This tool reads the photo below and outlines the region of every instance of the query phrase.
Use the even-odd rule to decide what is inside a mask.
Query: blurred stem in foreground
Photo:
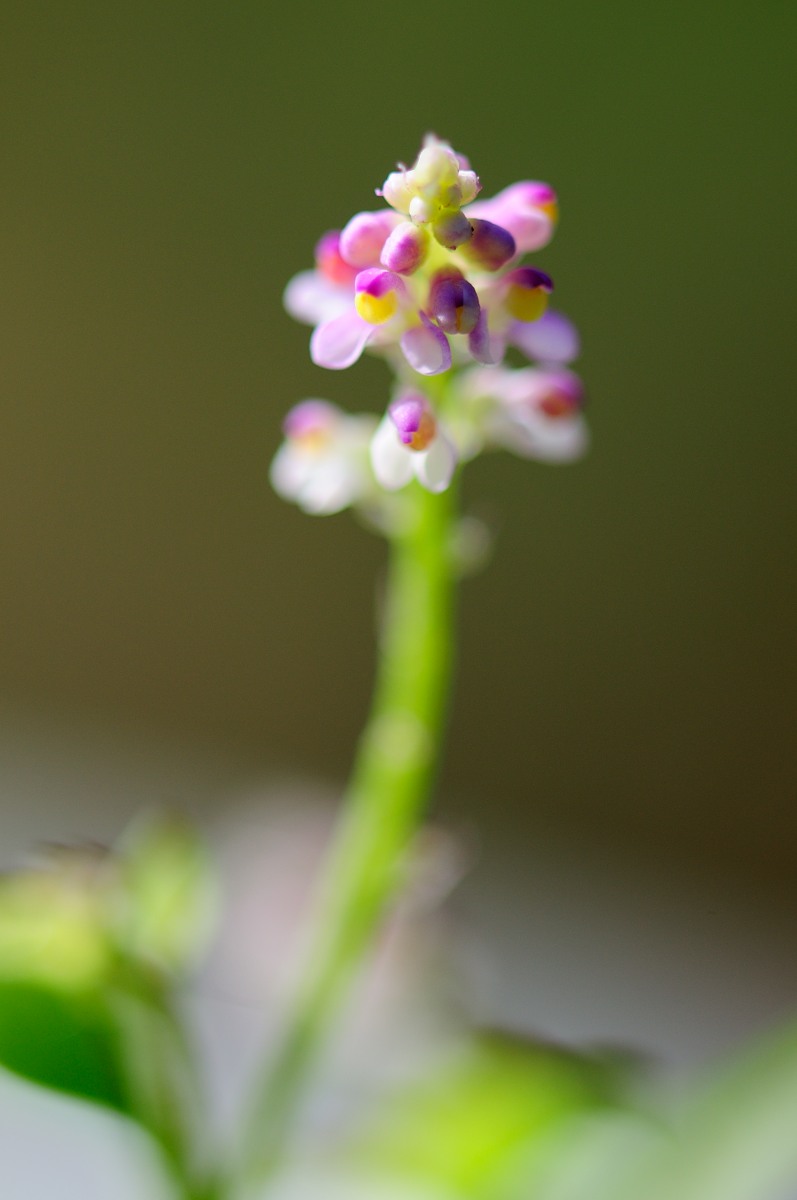
[[[452,664],[453,599],[452,528],[455,512],[455,488],[433,495],[414,483],[407,493],[409,518],[392,537],[378,676],[371,713],[360,742],[347,795],[318,896],[316,919],[298,991],[275,1055],[256,1080],[249,1122],[245,1129],[240,1184],[255,1193],[279,1166],[307,1082],[332,1019],[337,1013],[383,913],[398,884],[406,850],[423,811],[437,762]]]

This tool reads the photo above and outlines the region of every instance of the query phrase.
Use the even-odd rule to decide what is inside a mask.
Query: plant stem
[[[275,1057],[256,1082],[251,1118],[243,1149],[243,1180],[247,1187],[262,1185],[278,1166],[293,1125],[306,1080],[314,1066],[330,1022],[339,1009],[389,899],[396,890],[406,849],[427,801],[438,757],[451,670],[453,585],[450,542],[455,489],[433,496],[414,483],[406,495],[413,514],[407,528],[393,537],[377,683],[371,713],[360,742],[343,810],[321,885],[315,925],[297,997]]]

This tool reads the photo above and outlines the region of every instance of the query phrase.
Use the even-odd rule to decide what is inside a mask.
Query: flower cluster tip
[[[314,327],[309,348],[315,364],[334,371],[350,367],[367,350],[394,365],[398,388],[383,419],[349,416],[323,400],[304,401],[285,420],[285,441],[271,468],[275,489],[310,512],[329,513],[351,505],[375,506],[381,493],[396,491],[415,479],[432,492],[447,488],[458,463],[489,447],[505,447],[525,457],[563,461],[583,453],[587,437],[582,415],[583,387],[569,365],[579,352],[578,333],[568,318],[547,308],[555,284],[545,271],[520,261],[524,255],[542,249],[553,235],[558,219],[557,196],[549,184],[533,181],[516,182],[489,199],[481,199],[481,182],[466,158],[433,134],[428,134],[412,167],[399,165],[376,191],[388,207],[357,213],[341,230],[326,232],[316,244],[314,269],[296,275],[285,292],[288,313]],[[504,364],[510,350],[530,363],[518,369]],[[446,388],[431,388],[432,378],[446,375]]]

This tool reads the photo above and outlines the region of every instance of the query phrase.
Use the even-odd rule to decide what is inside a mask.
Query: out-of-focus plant
[[[185,1195],[201,1195],[201,1139],[197,1137],[198,1103],[195,1068],[174,1002],[174,982],[183,976],[204,942],[213,903],[214,884],[206,850],[192,829],[169,818],[142,818],[115,853],[96,846],[49,849],[35,866],[0,879],[0,1063],[33,1082],[109,1107],[133,1118],[155,1137]]]
[[[145,1129],[160,1148],[180,1200],[249,1200],[261,1196],[397,1200],[775,1200],[775,1189],[797,1180],[797,1025],[760,1045],[660,1114],[621,1061],[472,1030],[410,1083],[386,1091],[349,1119],[332,1146],[296,1130],[322,1051],[392,900],[402,888],[439,759],[452,661],[454,582],[483,552],[485,537],[459,512],[457,481],[467,463],[485,450],[505,448],[528,459],[559,463],[577,458],[587,446],[582,383],[570,367],[580,348],[573,323],[547,307],[554,283],[544,271],[521,260],[549,242],[559,217],[551,186],[533,180],[514,184],[487,201],[467,160],[431,134],[411,169],[400,165],[378,192],[386,206],[355,215],[342,230],[326,233],[316,246],[316,267],[293,278],[284,299],[290,313],[314,326],[310,345],[313,362],[330,369],[346,369],[366,351],[383,358],[392,373],[392,395],[383,416],[347,414],[323,399],[306,399],[290,411],[270,475],[277,492],[311,514],[333,514],[350,507],[388,539],[390,554],[375,696],[318,891],[315,918],[287,1022],[254,1069],[237,1139],[220,1151],[211,1132],[196,1048],[179,1002],[209,929],[216,887],[206,851],[189,828],[161,818],[142,822],[114,849],[52,850],[36,867],[0,880],[0,1064],[33,1082],[115,1111]]]

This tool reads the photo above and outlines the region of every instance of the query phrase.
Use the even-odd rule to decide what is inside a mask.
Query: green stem
[[[246,1186],[262,1185],[279,1164],[309,1074],[315,1064],[331,1019],[338,1011],[386,905],[396,890],[408,845],[429,795],[438,756],[451,669],[453,584],[450,545],[455,489],[433,496],[415,484],[406,494],[413,512],[408,527],[393,538],[377,684],[371,713],[359,745],[352,777],[318,899],[317,919],[300,988],[276,1056],[256,1083],[251,1123],[244,1136],[243,1175]]]
[[[157,976],[136,975],[123,960],[120,964],[120,985],[113,994],[112,1012],[115,1016],[120,1037],[119,1045],[132,1115],[151,1135],[158,1146],[179,1200],[213,1200],[220,1194],[199,1161],[208,1156],[198,1128],[201,1089],[194,1048],[190,1045],[168,989]]]

